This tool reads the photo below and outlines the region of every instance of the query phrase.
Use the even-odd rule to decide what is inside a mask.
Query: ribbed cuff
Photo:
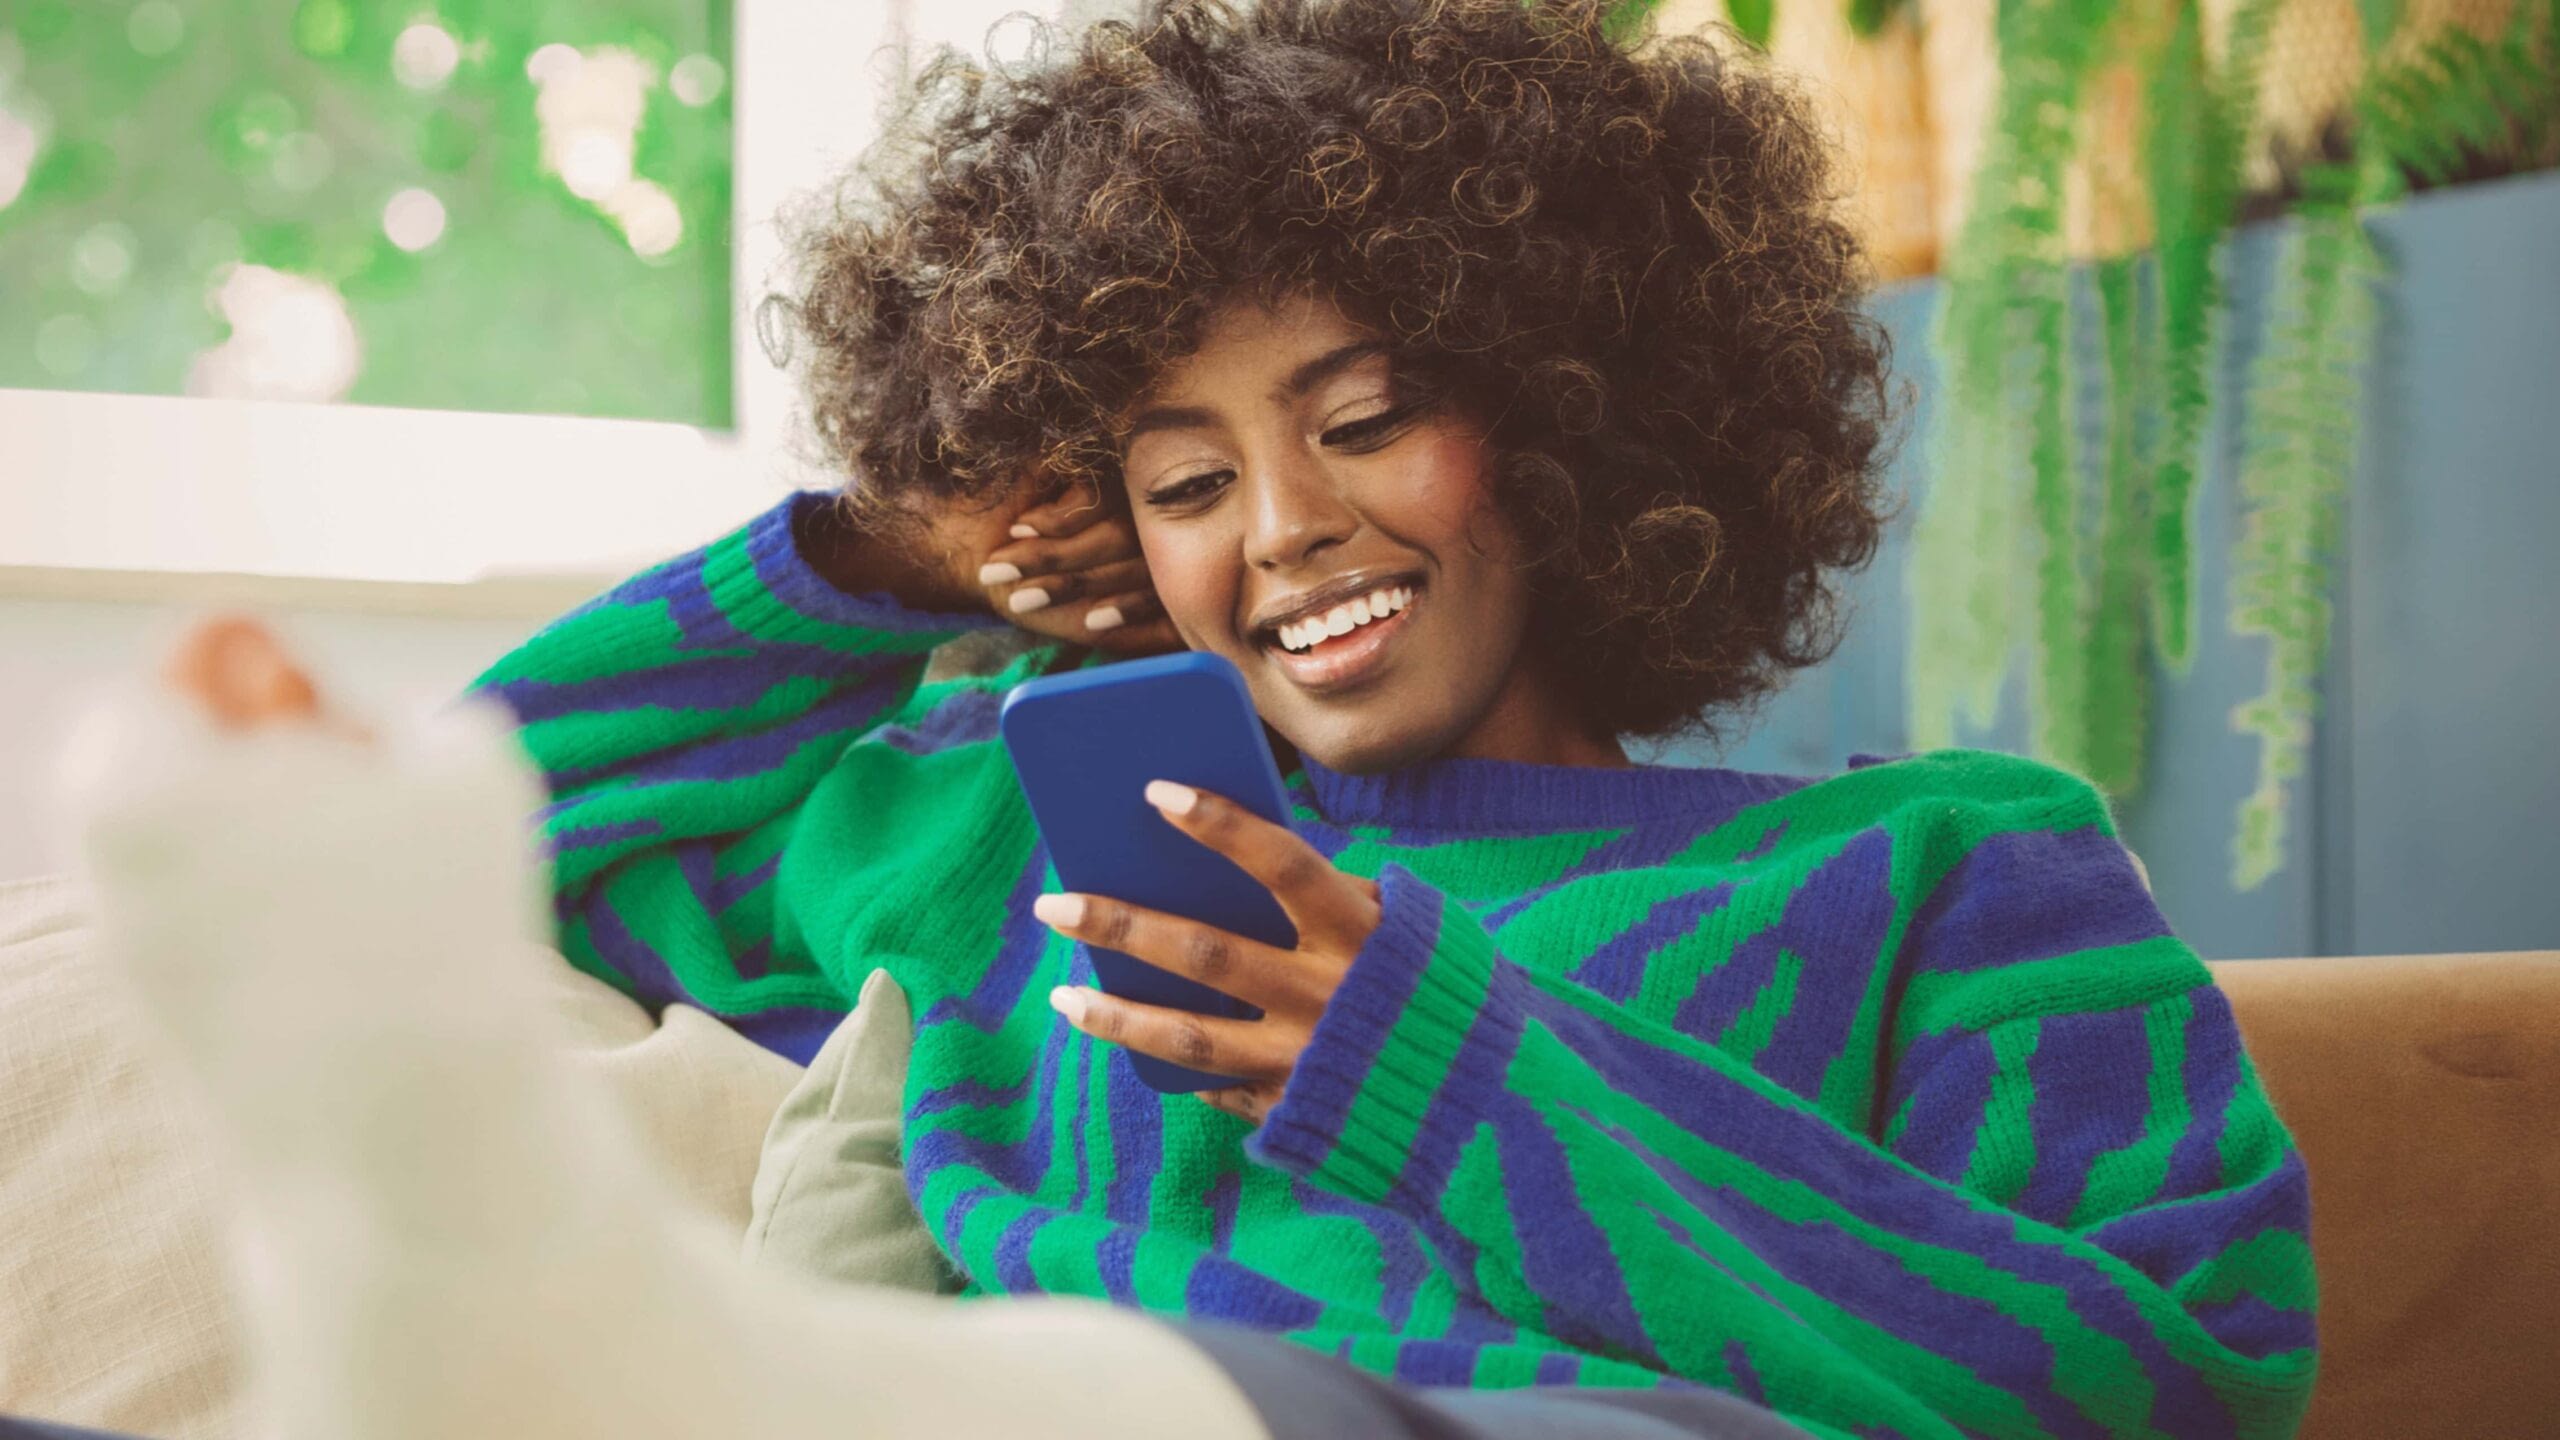
[[[1470,915],[1452,909],[1441,893],[1399,866],[1389,865],[1381,874],[1382,918],[1332,997],[1292,1075],[1281,1103],[1268,1114],[1249,1144],[1253,1157],[1353,1197],[1384,1204],[1423,1143],[1426,1123],[1441,1138],[1473,1133],[1472,1097],[1497,1092],[1508,1045],[1467,1045],[1480,1031],[1519,1025],[1511,1008],[1491,1003],[1499,959],[1489,935]]]
[[[798,492],[705,552],[700,575],[709,599],[729,624],[758,639],[811,645],[851,653],[918,653],[970,631],[994,628],[1004,623],[991,613],[923,611],[906,606],[885,592],[854,594],[839,589],[816,570],[801,547],[804,528],[821,508],[837,502],[829,492]]]

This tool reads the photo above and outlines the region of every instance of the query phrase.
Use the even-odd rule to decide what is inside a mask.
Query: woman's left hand
[[[1148,785],[1145,797],[1178,829],[1234,862],[1271,892],[1298,932],[1296,949],[1270,947],[1201,923],[1098,896],[1062,894],[1039,896],[1033,913],[1053,929],[1094,946],[1116,950],[1244,1001],[1263,1011],[1261,1020],[1228,1019],[1140,1003],[1078,986],[1052,991],[1051,1005],[1083,1033],[1191,1069],[1241,1077],[1242,1085],[1200,1093],[1209,1104],[1256,1124],[1276,1105],[1327,1004],[1381,918],[1380,890],[1375,882],[1340,871],[1298,835],[1224,798],[1158,780]]]

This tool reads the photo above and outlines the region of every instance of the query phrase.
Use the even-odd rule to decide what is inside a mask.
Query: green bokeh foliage
[[[385,405],[646,418],[722,427],[730,424],[730,89],[697,109],[678,103],[665,81],[676,60],[698,52],[732,68],[730,0],[441,0],[412,6],[368,0],[147,0],[142,4],[20,0],[0,13],[0,51],[18,59],[14,77],[0,71],[0,106],[42,116],[47,134],[22,194],[0,213],[0,386],[180,394],[192,359],[227,333],[206,297],[225,266],[239,260],[324,280],[344,295],[364,351],[350,401]],[[635,144],[634,173],[665,188],[684,216],[683,241],[654,261],[637,256],[613,221],[541,168],[530,54],[549,43],[628,49],[657,71]],[[421,20],[441,25],[460,42],[461,61],[441,88],[413,91],[393,75],[394,38]],[[393,246],[382,230],[385,203],[412,186],[434,192],[447,211],[442,238],[415,255]],[[121,284],[81,286],[74,279],[84,239],[92,255],[124,248],[132,264]],[[329,159],[313,166],[314,135]]]

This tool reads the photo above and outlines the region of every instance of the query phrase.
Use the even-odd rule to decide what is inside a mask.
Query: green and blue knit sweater
[[[928,652],[989,620],[919,613],[834,589],[805,563],[795,534],[819,500],[806,495],[562,618],[486,674],[549,780],[559,936],[574,961],[649,1005],[700,1005],[771,1048],[805,1061],[880,967],[906,989],[918,1019],[903,1103],[905,1168],[916,1209],[973,1294],[1074,1294],[1280,1333],[1382,1374],[1439,1386],[1704,1384],[1743,1395],[1828,1436],[2282,1436],[2297,1424],[2316,1361],[2305,1169],[2244,1056],[2227,1002],[2151,902],[2096,791],[2057,769],[1965,750],[1863,764],[1819,781],[1703,768],[1583,769],[1450,760],[1365,778],[1304,764],[1289,777],[1297,830],[1348,871],[1380,880],[1385,916],[1329,1007],[1283,1099],[1261,1127],[1137,1083],[1124,1053],[1068,1028],[1045,1003],[1051,986],[1092,981],[1088,956],[1030,915],[1054,875],[995,730],[1005,690],[1075,654],[1038,647],[990,675],[928,680]]]

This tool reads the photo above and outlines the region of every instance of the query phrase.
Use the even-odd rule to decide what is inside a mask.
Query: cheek
[[[1481,437],[1452,427],[1416,434],[1410,452],[1398,458],[1393,483],[1375,488],[1379,503],[1371,511],[1381,526],[1427,548],[1440,557],[1444,565],[1459,564],[1482,557],[1507,566],[1519,549],[1511,527],[1493,502],[1489,479],[1490,455]]]
[[[1221,549],[1201,526],[1171,526],[1137,520],[1138,538],[1154,589],[1176,631],[1191,649],[1223,649],[1235,614],[1238,577],[1232,543]]]

